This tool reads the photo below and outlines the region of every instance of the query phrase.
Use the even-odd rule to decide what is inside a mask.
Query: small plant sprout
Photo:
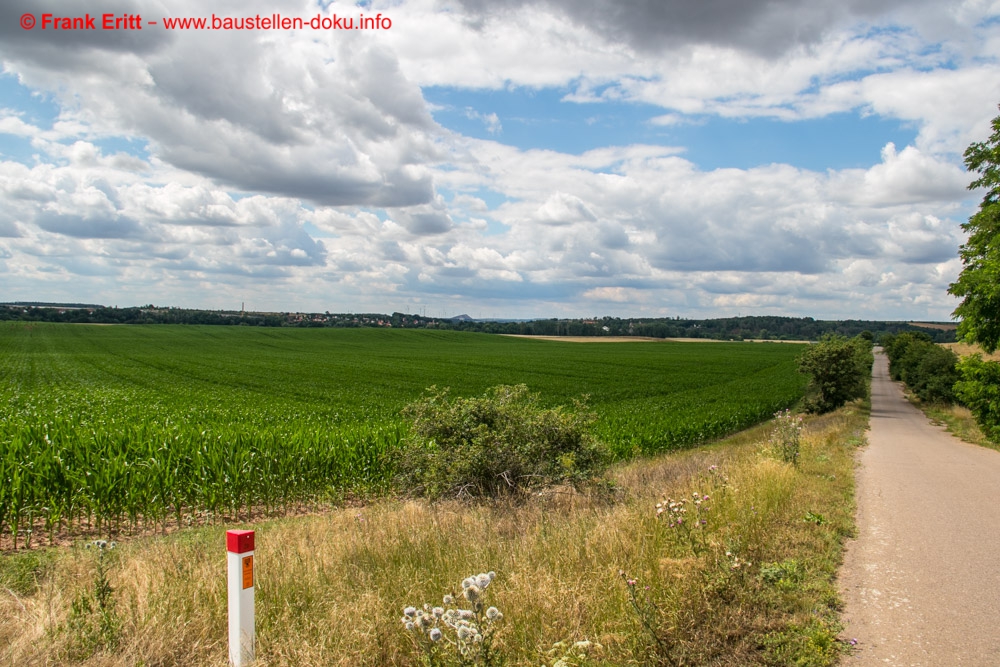
[[[803,421],[801,416],[793,415],[788,409],[775,413],[774,426],[770,441],[782,461],[798,466],[798,462]]]
[[[414,606],[405,606],[401,619],[404,629],[409,632],[428,665],[445,665],[457,662],[463,665],[498,665],[501,661],[493,646],[493,640],[496,630],[495,624],[504,618],[502,612],[495,606],[485,607],[485,592],[497,575],[493,571],[468,577],[461,582],[463,593],[459,600],[464,599],[468,604],[468,608],[456,606],[456,596],[449,594],[442,597],[443,606],[424,605],[422,609]]]

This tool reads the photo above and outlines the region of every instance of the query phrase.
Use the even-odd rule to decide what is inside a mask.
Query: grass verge
[[[501,663],[516,665],[646,665],[830,665],[838,659],[838,601],[835,584],[843,540],[853,532],[853,455],[867,425],[867,408],[857,403],[834,413],[806,419],[798,467],[782,462],[767,444],[768,424],[706,447],[623,465],[610,473],[612,483],[584,493],[559,488],[519,503],[477,504],[390,501],[256,525],[258,665],[426,665],[415,636],[399,622],[404,606],[440,605],[444,594],[461,594],[460,580],[480,572],[496,571],[486,602],[502,610],[491,644]],[[0,557],[0,581],[27,568],[32,585],[0,586],[0,664],[171,665],[225,665],[227,661],[224,529],[198,528],[163,537],[140,538],[118,546],[102,564],[82,546],[44,553],[44,567]],[[111,596],[94,595],[102,576],[111,587]]]
[[[996,450],[1000,450],[1000,443],[989,440],[978,426],[970,410],[964,406],[935,403],[925,403],[907,394],[908,399],[921,410],[935,425],[944,426],[951,433],[963,441]]]

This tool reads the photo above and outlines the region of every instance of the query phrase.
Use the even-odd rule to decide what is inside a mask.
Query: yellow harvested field
[[[943,346],[952,350],[960,356],[966,356],[977,353],[982,354],[985,360],[1000,361],[1000,351],[994,353],[989,355],[984,353],[982,349],[977,345],[972,345],[965,343],[944,343]]]
[[[793,343],[800,344],[810,342],[795,340],[784,341],[772,340],[759,340],[731,341],[702,338],[663,338],[632,336],[559,336],[512,334],[499,334],[503,336],[529,339],[584,343],[612,343],[635,342],[691,342],[710,343],[743,342],[786,343]]]
[[[922,328],[945,331],[953,331],[957,329],[957,324],[951,323],[914,322],[908,322],[910,325]]]
[[[499,334],[505,336],[510,337],[541,340],[549,340],[567,342],[594,343],[648,342],[656,342],[666,340],[664,339],[650,337],[612,336],[557,336],[535,335],[511,334]]]

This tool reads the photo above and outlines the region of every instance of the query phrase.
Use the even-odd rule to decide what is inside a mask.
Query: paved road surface
[[[1000,452],[964,443],[932,424],[903,398],[900,388],[889,380],[885,355],[876,355],[872,389],[872,412],[868,446],[861,453],[857,475],[858,537],[849,542],[839,584],[846,606],[844,639],[857,638],[857,652],[842,663],[847,666],[889,665],[898,666],[949,667],[953,665],[1000,666]]]

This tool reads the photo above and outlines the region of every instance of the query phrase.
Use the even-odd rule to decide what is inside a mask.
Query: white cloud
[[[619,312],[719,314],[758,309],[797,314],[946,317],[954,305],[944,292],[958,272],[959,221],[968,214],[967,180],[957,156],[970,141],[984,137],[1000,96],[1000,41],[996,2],[711,2],[694,12],[692,3],[639,2],[614,14],[608,1],[375,1],[365,12],[392,16],[393,29],[376,33],[144,31],[145,35],[70,35],[64,39],[18,29],[17,16],[34,8],[20,0],[0,10],[0,59],[25,87],[43,92],[59,110],[52,121],[0,99],[0,135],[30,140],[35,157],[21,162],[0,158],[0,273],[11,294],[82,300],[232,303],[252,291],[260,308],[358,309],[389,310],[386,299],[437,300],[459,311],[490,302],[515,315],[575,314],[599,305]],[[819,171],[787,165],[705,170],[685,157],[685,145],[606,146],[573,154],[466,138],[437,125],[420,87],[433,85],[456,89],[556,88],[567,105],[595,102],[651,105],[650,126],[668,132],[708,118],[774,118],[792,122],[839,113],[870,114],[911,124],[918,132],[914,145],[886,144],[879,162],[863,168]],[[197,16],[207,11],[195,0],[115,1],[107,8]],[[515,133],[496,110],[456,104],[499,140]],[[272,13],[272,3],[223,0],[212,13]],[[314,3],[298,0],[281,13],[316,14]],[[81,0],[62,0],[50,9],[87,11]],[[338,2],[324,11],[356,12],[352,3]]]

